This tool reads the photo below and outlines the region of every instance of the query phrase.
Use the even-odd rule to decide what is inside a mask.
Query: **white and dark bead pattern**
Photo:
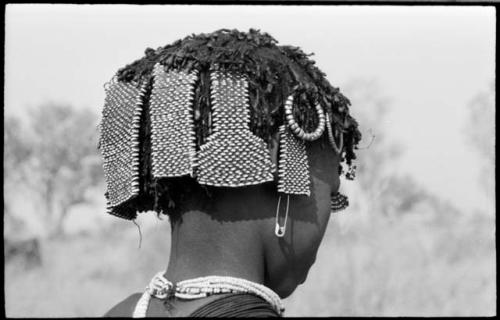
[[[318,127],[314,131],[309,133],[304,131],[298,124],[295,120],[293,114],[293,95],[290,95],[287,99],[285,103],[285,114],[288,125],[294,134],[301,139],[308,141],[313,141],[319,139],[323,133],[325,128],[325,114],[319,102],[315,107],[319,118]]]
[[[339,192],[338,192],[331,196],[331,212],[337,212],[342,210],[348,207],[349,205],[348,197],[344,195]]]
[[[166,299],[172,295],[180,299],[190,300],[202,298],[215,294],[236,293],[246,293],[255,295],[267,301],[276,311],[279,315],[283,315],[285,309],[279,296],[273,291],[265,286],[245,279],[225,276],[209,276],[181,281],[175,285],[164,277],[164,272],[159,272],[153,278],[138,302],[133,313],[134,318],[146,317],[147,309],[151,298],[154,297],[161,299]]]
[[[333,132],[331,123],[327,112],[326,114],[326,124],[327,132],[330,144],[336,153],[339,154],[342,152],[343,146],[343,135],[342,131],[339,135],[340,135],[339,145],[337,145]]]
[[[195,132],[193,120],[193,108],[194,84],[198,77],[198,71],[195,70],[189,73],[173,70],[167,72],[161,64],[157,63],[154,68],[154,81],[150,100],[152,164],[152,173],[154,177],[175,177],[189,174],[192,175],[195,165],[196,151]]]
[[[232,73],[217,71],[211,71],[211,97],[213,110],[211,116],[213,131],[205,144],[200,147],[197,160],[197,180],[201,184],[223,187],[238,187],[258,184],[273,180],[274,165],[264,140],[251,133],[249,126],[250,118],[248,90],[248,83],[245,76]]]
[[[107,212],[121,217],[119,212],[112,209],[137,195],[139,191],[139,143],[138,139],[143,97],[146,90],[147,80],[139,88],[137,83],[129,83],[119,82],[114,79],[105,87],[106,95],[100,127],[100,148],[102,153],[104,174],[107,190]]]
[[[300,194],[310,196],[310,177],[308,160],[304,142],[293,135],[288,127],[282,125],[279,129],[280,139],[278,173],[278,192],[289,194]]]

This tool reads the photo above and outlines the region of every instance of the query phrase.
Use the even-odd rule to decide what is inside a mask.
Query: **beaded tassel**
[[[280,141],[280,151],[278,171],[278,192],[289,194],[300,194],[310,196],[310,183],[308,159],[305,147],[304,141],[300,140],[293,135],[289,128],[284,125],[279,127]]]
[[[337,194],[332,195],[331,200],[331,212],[337,212],[342,210],[349,206],[349,204],[348,197],[344,195],[339,192],[335,193]]]
[[[211,95],[213,110],[212,116],[213,132],[207,139],[206,143],[199,148],[197,174],[199,184],[228,187],[235,187],[259,184],[273,180],[273,173],[275,168],[265,142],[250,131],[249,126],[250,117],[249,112],[248,82],[244,76],[216,71],[211,71]]]
[[[120,210],[116,207],[137,195],[139,191],[139,143],[138,139],[143,97],[146,90],[147,80],[142,83],[140,90],[137,83],[126,83],[113,80],[106,88],[106,95],[101,124],[100,147],[104,161],[103,162],[104,175],[107,187],[107,212],[130,220],[135,213]]]
[[[163,66],[157,63],[154,68],[154,82],[151,95],[150,104],[151,126],[152,156],[152,172],[154,177],[174,177],[188,174],[192,175],[195,164],[196,151],[195,134],[192,109],[194,90],[194,84],[198,77],[198,70],[189,73],[172,70],[166,73]]]

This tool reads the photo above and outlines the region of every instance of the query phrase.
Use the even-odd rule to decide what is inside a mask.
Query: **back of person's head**
[[[156,50],[147,49],[144,57],[122,68],[107,85],[101,128],[100,148],[104,159],[104,170],[107,186],[108,213],[132,221],[139,212],[154,211],[159,215],[169,215],[172,226],[207,241],[220,238],[223,229],[227,241],[237,241],[237,237],[251,241],[261,241],[267,256],[267,285],[286,296],[296,287],[296,283],[288,288],[280,282],[280,275],[295,273],[296,282],[303,281],[314,259],[331,211],[345,208],[348,198],[338,193],[341,176],[354,179],[354,151],[361,138],[357,123],[349,114],[350,101],[327,81],[325,76],[300,48],[280,45],[269,35],[252,29],[248,32],[221,30],[207,34],[192,35]]]

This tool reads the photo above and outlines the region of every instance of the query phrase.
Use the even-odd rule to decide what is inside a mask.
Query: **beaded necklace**
[[[163,276],[163,270],[155,275],[139,300],[134,310],[133,315],[134,318],[146,317],[147,310],[151,297],[155,297],[161,299],[165,299],[171,296],[188,300],[203,298],[214,294],[237,293],[246,293],[255,295],[267,301],[281,317],[284,312],[284,307],[280,298],[274,291],[265,286],[245,279],[225,276],[210,276],[202,277],[181,281],[175,284],[169,281]]]

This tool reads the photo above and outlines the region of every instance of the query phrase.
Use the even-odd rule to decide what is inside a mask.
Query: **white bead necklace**
[[[215,294],[228,293],[249,293],[260,297],[268,302],[280,316],[284,314],[284,307],[280,298],[274,291],[263,285],[254,282],[239,278],[223,276],[210,276],[202,277],[181,281],[175,285],[163,276],[164,272],[159,272],[153,278],[138,302],[133,313],[133,318],[145,317],[150,300],[153,296],[157,298],[164,299],[172,295],[180,299],[184,299],[188,300],[202,298]]]

